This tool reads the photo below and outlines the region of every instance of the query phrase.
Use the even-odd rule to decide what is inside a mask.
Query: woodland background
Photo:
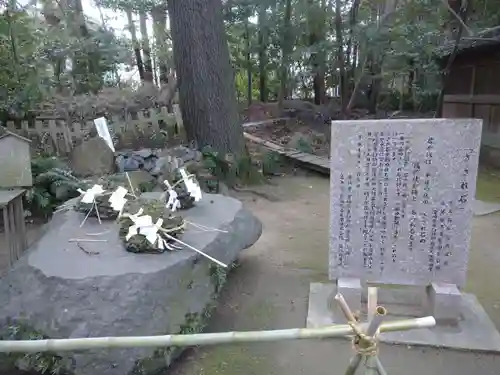
[[[178,87],[187,135],[202,145],[208,144],[225,151],[237,151],[241,145],[240,114],[254,102],[276,102],[278,109],[293,100],[307,101],[324,109],[318,111],[323,121],[349,116],[355,108],[363,108],[371,114],[380,109],[426,112],[435,111],[445,72],[436,63],[436,48],[446,43],[457,43],[468,35],[500,24],[500,0],[494,0],[364,0],[167,0],[159,1],[95,0],[92,6],[99,10],[102,19],[94,20],[86,17],[81,0],[36,0],[24,5],[12,0],[3,2],[0,17],[0,120],[4,121],[44,115],[89,121],[98,115],[170,105]],[[110,10],[127,16],[126,37],[109,27],[101,10]],[[153,23],[152,34],[147,27],[148,21]]]

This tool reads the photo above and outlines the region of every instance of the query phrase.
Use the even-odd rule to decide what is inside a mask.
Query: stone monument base
[[[389,344],[402,344],[428,346],[464,350],[469,350],[491,352],[500,352],[500,334],[474,295],[464,293],[458,295],[459,301],[460,317],[454,322],[449,322],[437,319],[437,324],[434,328],[413,330],[404,332],[396,332],[384,333],[380,335],[380,341]],[[405,287],[399,288],[398,287],[378,286],[378,304],[383,305],[388,311],[388,320],[394,320],[405,319],[430,315],[427,307],[414,302],[422,300],[422,294],[430,292],[424,287]],[[307,322],[307,328],[317,328],[334,324],[345,324],[346,320],[342,313],[334,305],[332,301],[337,292],[338,286],[334,283],[311,283],[310,288]],[[362,321],[366,321],[366,290],[362,290],[359,286],[359,281],[343,279],[340,285],[348,304],[361,300],[357,307]],[[356,313],[356,306],[351,306],[352,311]],[[455,300],[456,295],[452,295]]]

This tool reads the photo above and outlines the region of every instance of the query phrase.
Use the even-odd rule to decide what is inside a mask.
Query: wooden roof
[[[13,136],[19,139],[27,142],[30,143],[31,141],[30,139],[26,138],[8,130],[3,127],[0,127],[0,139],[4,138],[8,136]]]
[[[483,50],[491,50],[500,52],[500,26],[484,30],[478,33],[473,37],[464,36],[458,46],[458,54],[475,51],[480,49]],[[449,56],[453,51],[456,43],[453,41],[447,43],[442,46],[437,48],[435,52],[438,58],[443,58]]]

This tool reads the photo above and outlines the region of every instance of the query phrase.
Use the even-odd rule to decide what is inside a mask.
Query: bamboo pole
[[[369,336],[374,336],[377,331],[382,323],[383,320],[387,314],[387,310],[383,307],[379,306],[375,309],[375,313],[373,317],[368,324],[368,327],[366,331],[366,335]]]
[[[359,354],[357,354],[351,358],[347,369],[345,373],[345,375],[354,375],[359,367],[361,363],[363,356]]]
[[[232,332],[183,335],[173,335],[155,336],[82,338],[66,339],[30,340],[8,341],[0,341],[0,352],[6,353],[11,352],[39,352],[84,350],[104,348],[126,348],[175,346],[184,347],[202,345],[210,345],[232,343],[278,341],[294,339],[301,339],[324,338],[345,337],[354,333],[352,327],[348,325],[334,325],[326,327],[310,329],[291,329],[264,331]],[[380,332],[390,332],[433,327],[436,323],[433,316],[420,318],[394,321],[383,323],[379,328]],[[359,324],[364,329],[368,328],[366,324]]]
[[[368,319],[366,320],[370,321],[373,317],[375,315],[375,311],[377,307],[377,287],[368,287],[367,304]]]
[[[348,322],[355,322],[356,320],[351,310],[342,294],[338,293],[334,298],[337,302]]]
[[[372,318],[369,322],[368,326],[366,330],[366,335],[372,338],[378,332],[379,328],[387,314],[387,310],[381,306],[375,308],[374,314]],[[365,368],[366,366],[365,375],[378,375],[378,365],[383,368],[376,351],[375,350],[375,354],[369,355],[366,357]],[[366,342],[365,340],[361,340],[360,344],[359,344],[361,348],[366,348],[373,344],[370,342]],[[375,296],[376,299],[376,293]]]
[[[379,375],[377,367],[377,356],[368,356],[366,357],[365,366],[365,370],[364,375]]]
[[[383,306],[379,306],[375,309],[373,318],[369,322],[366,328],[361,330],[366,333],[371,339],[379,329],[381,325],[383,320],[387,314],[387,310]],[[364,355],[358,352],[352,357],[350,361],[347,369],[344,375],[354,375],[359,367],[361,363]],[[377,368],[378,364],[382,366],[376,355],[372,355],[367,357],[365,365],[366,367],[366,375],[378,375],[372,371]],[[369,347],[372,343],[365,340],[361,339],[358,345],[361,349],[365,349]]]
[[[375,358],[376,366],[378,371],[378,375],[388,375],[383,366],[378,356],[376,357]]]

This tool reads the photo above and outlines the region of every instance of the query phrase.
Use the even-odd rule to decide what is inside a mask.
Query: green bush
[[[28,216],[49,217],[57,206],[70,199],[79,196],[77,188],[84,188],[85,184],[73,175],[70,169],[66,168],[56,157],[40,157],[32,159],[31,163],[33,182],[33,186],[27,192],[25,199],[25,207],[28,212]]]

